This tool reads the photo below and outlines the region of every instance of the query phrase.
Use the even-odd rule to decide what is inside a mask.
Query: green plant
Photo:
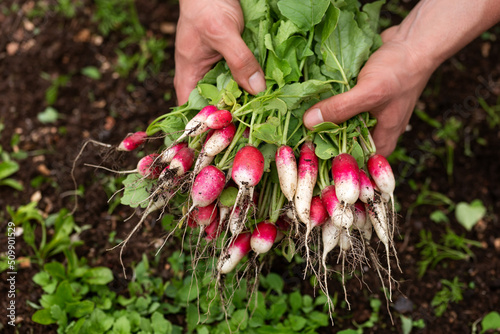
[[[72,216],[68,215],[68,211],[64,209],[57,213],[50,215],[45,219],[41,212],[37,208],[37,202],[33,202],[15,209],[8,206],[7,210],[12,220],[16,226],[22,226],[23,230],[23,237],[24,241],[34,252],[34,256],[35,262],[41,265],[49,257],[62,252],[71,245],[75,246],[81,244],[80,240],[74,243],[71,239],[73,232],[79,233],[87,227],[78,227],[74,221]],[[35,236],[35,232],[38,223],[40,225],[41,233],[41,240],[37,241]],[[47,229],[53,226],[54,232],[51,239],[47,241]]]
[[[460,139],[461,139],[460,132],[463,128],[463,122],[456,117],[450,117],[443,123],[436,120],[423,111],[418,109],[414,111],[418,117],[436,129],[435,136],[435,141],[443,141],[445,145],[444,147],[437,146],[429,141],[424,142],[420,147],[423,150],[440,157],[444,160],[447,174],[450,180],[453,175],[454,157],[455,148]]]
[[[455,210],[455,216],[458,222],[463,226],[469,231],[471,230],[473,226],[477,224],[486,214],[486,209],[483,204],[481,200],[476,199],[470,203],[462,202],[458,203]]]
[[[410,220],[412,214],[415,209],[416,208],[423,205],[442,206],[446,207],[446,212],[451,212],[455,208],[455,204],[450,198],[443,194],[439,192],[428,190],[432,179],[428,178],[420,187],[412,180],[409,180],[408,183],[414,192],[418,194],[416,200],[409,206],[407,211],[406,220]]]
[[[10,177],[11,176],[16,173],[19,169],[19,165],[17,162],[13,161],[3,161],[1,162],[0,163],[0,186],[8,186],[12,188],[20,191],[24,188],[22,184]]]
[[[431,302],[431,306],[435,308],[434,309],[436,316],[441,317],[446,310],[450,302],[457,303],[463,299],[462,292],[466,284],[460,283],[458,277],[456,277],[451,281],[444,279],[440,280],[440,282],[443,286],[441,290],[437,292]]]
[[[494,330],[496,332],[500,331],[500,315],[497,311],[493,311],[484,316],[484,317],[481,322],[481,333],[484,333],[490,330]]]
[[[474,256],[474,254],[470,248],[472,246],[481,247],[481,243],[477,241],[467,239],[463,236],[459,236],[452,231],[451,229],[447,228],[447,232],[441,236],[441,243],[434,243],[431,231],[421,230],[420,234],[421,240],[416,246],[421,249],[420,253],[422,257],[422,260],[418,262],[419,273],[419,277],[423,277],[428,268],[434,268],[439,263],[445,260],[467,260]]]

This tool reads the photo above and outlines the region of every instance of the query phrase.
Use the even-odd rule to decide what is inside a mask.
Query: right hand
[[[394,32],[398,28],[394,27],[387,30],[382,34],[383,44],[368,60],[360,72],[355,86],[347,92],[333,96],[314,105],[304,114],[304,125],[311,130],[315,124],[327,121],[339,124],[363,112],[370,112],[378,121],[373,131],[372,135],[376,145],[377,153],[387,156],[394,150],[400,135],[404,132],[417,101],[435,67],[431,64],[413,48],[396,38]]]
[[[191,92],[197,84],[216,62],[224,58],[230,69],[236,82],[249,93],[254,95],[266,89],[264,74],[258,62],[241,37],[244,26],[243,14],[239,2],[235,0],[180,0],[180,14],[177,27],[175,53],[175,71],[174,84],[179,105],[186,103]]]

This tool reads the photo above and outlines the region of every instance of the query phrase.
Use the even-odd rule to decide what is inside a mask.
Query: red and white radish
[[[276,225],[268,221],[264,221],[259,223],[258,223],[253,232],[250,241],[252,250],[256,253],[259,254],[267,253],[272,247],[276,239],[277,234],[277,230]]]
[[[335,186],[337,198],[339,199],[341,203],[354,204],[358,199],[360,191],[360,180],[358,164],[352,155],[343,152],[335,157],[332,162],[332,174]]]
[[[362,231],[367,221],[366,214],[365,206],[364,205],[361,201],[357,201],[354,205],[354,221],[353,225],[360,231]]]
[[[333,184],[323,189],[321,195],[322,201],[331,219],[332,223],[336,225],[339,228],[343,228],[348,230],[353,224],[353,216],[352,212],[350,208],[342,204],[337,197],[336,192],[336,188]]]
[[[264,172],[264,157],[260,151],[255,147],[251,145],[247,145],[240,149],[236,154],[233,162],[231,176],[233,180],[239,188],[234,207],[230,217],[230,222],[232,221],[237,207],[241,209],[239,223],[239,225],[244,224],[253,196],[254,188],[260,181]],[[233,230],[241,230],[241,227],[237,227]]]
[[[122,151],[130,151],[134,150],[141,145],[146,141],[147,136],[146,132],[142,131],[138,131],[128,136],[121,142],[117,148],[117,150]]]
[[[174,157],[181,149],[189,147],[187,142],[181,142],[165,150],[160,154],[160,158],[159,159],[162,164],[170,163]]]
[[[224,188],[225,182],[225,177],[224,173],[214,166],[210,165],[202,169],[195,179],[193,183],[192,189],[191,196],[193,203],[193,207],[203,207],[207,206],[216,200],[221,193]]]
[[[393,193],[395,188],[395,179],[390,165],[385,157],[379,154],[375,154],[368,159],[367,165],[368,171],[375,182],[375,183],[382,193],[386,193],[393,197]]]
[[[234,270],[238,263],[248,254],[251,249],[250,243],[251,237],[251,232],[246,232],[238,235],[232,242],[226,251],[224,251],[219,259],[217,266],[218,270],[220,274],[226,274]]]
[[[318,172],[318,159],[315,153],[315,145],[310,141],[305,141],[301,148],[298,166],[298,174],[297,187],[295,195],[294,203],[297,215],[301,221],[307,225],[309,224],[310,216],[310,210],[314,187],[316,183]]]
[[[226,110],[217,110],[209,115],[206,119],[205,124],[206,124],[208,128],[215,129],[221,129],[227,126],[231,123],[233,118],[231,112],[230,112]]]
[[[364,170],[360,169],[359,171],[360,181],[360,188],[359,199],[364,203],[371,203],[374,199],[374,189],[372,183],[370,179]]]
[[[217,207],[214,202],[204,207],[195,207],[191,212],[192,219],[200,226],[207,226],[211,224],[214,220],[218,220],[218,212]]]
[[[236,128],[234,124],[230,122],[230,124],[223,128],[214,131],[210,138],[205,142],[203,149],[203,153],[209,156],[215,156],[221,152],[226,148],[227,148],[232,141],[236,132]]]
[[[290,146],[283,145],[278,148],[275,155],[275,160],[280,183],[280,187],[283,193],[289,202],[293,202],[297,187],[298,172],[297,171],[297,164],[295,156],[293,150]]]
[[[194,150],[188,147],[185,147],[180,150],[172,159],[169,166],[164,169],[160,176],[160,180],[167,178],[167,180],[172,178],[175,176],[181,176],[185,174],[189,170],[193,164],[195,156],[194,154]]]

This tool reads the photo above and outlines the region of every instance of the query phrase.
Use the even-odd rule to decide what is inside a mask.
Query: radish
[[[136,169],[133,170],[119,171],[112,170],[106,167],[89,164],[84,164],[87,166],[103,169],[109,171],[120,174],[138,173],[142,176],[148,179],[156,179],[160,176],[162,171],[160,166],[158,164],[154,165],[159,155],[155,153],[151,154],[147,155],[142,158],[138,161]]]
[[[255,147],[251,145],[247,145],[240,149],[236,154],[233,162],[231,176],[233,180],[239,188],[234,207],[229,220],[232,221],[236,210],[236,208],[241,208],[240,218],[237,224],[242,226],[241,222],[246,218],[253,196],[254,188],[260,181],[264,172],[264,157],[260,151]],[[232,228],[237,231],[243,229],[240,227]]]
[[[182,149],[188,147],[188,143],[186,142],[181,142],[163,151],[160,156],[160,162],[164,164],[169,163],[170,163],[175,155]]]
[[[219,220],[218,219],[214,219],[204,230],[206,234],[205,239],[205,240],[210,241],[215,239],[219,236],[220,232],[219,228],[220,224]]]
[[[203,153],[209,156],[215,156],[229,146],[229,145],[233,139],[236,132],[236,128],[234,124],[230,123],[229,125],[223,128],[214,131],[210,138],[205,142],[203,149]]]
[[[205,122],[208,116],[218,110],[215,106],[209,105],[200,110],[200,112],[196,115],[186,124],[184,132],[181,137],[189,136],[193,137],[203,133],[209,129]]]
[[[341,203],[337,197],[336,192],[336,187],[333,185],[331,185],[326,187],[322,190],[321,195],[322,201],[330,217],[333,224],[340,228],[348,229],[352,226],[353,222],[353,216],[352,211]]]
[[[214,221],[218,219],[218,212],[217,207],[214,202],[204,207],[195,207],[191,213],[192,219],[198,224],[196,225],[204,226],[208,226]]]
[[[276,225],[268,221],[264,221],[259,223],[258,223],[252,234],[250,242],[252,250],[256,253],[259,254],[267,253],[272,247],[276,239],[277,234],[277,230]]]
[[[392,200],[395,187],[395,179],[390,165],[384,156],[379,154],[375,154],[368,159],[367,166],[369,172],[375,183],[382,193],[386,193],[390,195]]]
[[[364,205],[361,201],[357,201],[354,205],[354,225],[358,230],[362,231],[367,221],[366,216],[366,211]]]
[[[193,164],[194,160],[194,150],[190,148],[186,147],[178,151],[172,159],[169,166],[164,169],[160,176],[160,180],[167,178],[171,178],[175,176],[181,176],[185,174],[189,170]]]
[[[134,150],[141,145],[146,141],[147,136],[146,132],[142,131],[140,131],[132,134],[128,136],[121,142],[117,148],[117,150],[122,151],[130,151]]]
[[[298,166],[298,177],[294,203],[299,219],[307,225],[309,225],[310,217],[310,210],[314,187],[316,183],[318,172],[318,159],[315,153],[315,149],[314,144],[310,141],[305,141],[301,148]]]
[[[343,152],[335,157],[332,162],[332,174],[335,186],[337,198],[339,199],[341,203],[354,204],[358,199],[360,191],[360,180],[358,164],[352,155]]]
[[[288,232],[290,228],[290,223],[285,219],[281,217],[279,217],[275,224],[277,228],[277,234],[275,239],[275,243],[279,242],[280,241],[284,238],[286,232]]]
[[[338,244],[340,239],[341,231],[343,231],[330,221],[328,221],[322,225],[322,233],[323,249],[322,260],[323,266],[326,273],[326,260],[328,253],[334,249]]]
[[[205,123],[209,129],[221,129],[227,126],[231,123],[233,118],[231,112],[230,112],[226,110],[217,110],[209,115],[206,119]]]
[[[225,177],[224,173],[214,166],[210,165],[202,169],[195,179],[193,183],[192,189],[191,196],[193,203],[193,207],[203,207],[207,206],[217,199],[217,198],[221,193],[224,187],[225,183]]]
[[[359,199],[364,203],[371,203],[374,199],[374,189],[372,183],[370,179],[364,170],[360,169],[359,171],[360,179],[360,188]]]
[[[391,213],[394,213],[394,200],[395,178],[390,165],[385,157],[379,154],[375,154],[368,159],[367,164],[368,171],[373,179],[375,183],[382,193],[381,196],[385,203],[386,202],[391,201],[392,207]],[[393,215],[392,226],[390,236],[391,241],[395,233],[394,232],[396,223],[394,219],[395,215]]]
[[[314,196],[312,199],[311,203],[310,214],[310,227],[313,228],[317,226],[320,226],[327,221],[328,217],[328,213],[324,206],[320,196]],[[307,236],[306,239],[307,241]]]
[[[238,235],[233,241],[225,252],[221,256],[217,265],[218,271],[222,274],[226,274],[232,271],[243,258],[245,256],[248,254],[251,248],[250,244],[251,236],[251,232],[246,232]]]
[[[314,196],[311,201],[310,212],[310,216],[308,221],[306,224],[306,228],[305,241],[307,265],[311,264],[310,263],[309,240],[309,236],[313,228],[317,226],[320,226],[325,223],[328,219],[328,213],[323,204],[320,196]]]
[[[295,195],[297,187],[297,165],[295,157],[293,150],[290,146],[283,145],[278,148],[275,155],[275,160],[281,189],[288,201],[293,203],[293,199]]]

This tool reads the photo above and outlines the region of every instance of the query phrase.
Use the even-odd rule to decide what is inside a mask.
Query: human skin
[[[372,133],[378,153],[387,156],[393,151],[400,135],[404,132],[418,99],[432,74],[439,65],[500,20],[500,0],[421,0],[400,25],[389,28],[382,33],[383,44],[369,59],[360,72],[355,86],[349,91],[324,100],[311,107],[304,115],[304,124],[309,129],[324,121],[340,123],[362,112],[370,112],[378,121]],[[253,95],[265,89],[263,73],[257,61],[240,37],[243,26],[243,17],[238,0],[180,0],[180,14],[176,42],[176,75],[174,81],[179,104],[185,103],[192,89],[216,61],[225,58],[237,83]]]

